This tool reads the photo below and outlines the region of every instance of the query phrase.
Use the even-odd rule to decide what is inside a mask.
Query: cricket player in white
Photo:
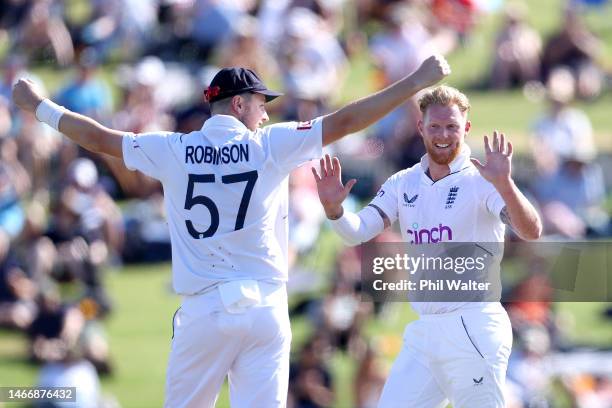
[[[187,134],[163,132],[136,135],[106,128],[91,119],[69,111],[40,96],[28,80],[19,80],[13,90],[14,102],[88,150],[122,158],[128,168],[138,170],[162,182],[172,245],[174,290],[184,298],[174,320],[174,332],[166,383],[166,407],[213,407],[225,376],[229,377],[231,403],[233,407],[281,407],[286,405],[291,332],[289,324],[285,284],[287,280],[287,232],[288,174],[296,167],[322,155],[322,146],[369,126],[425,87],[431,86],[450,73],[450,68],[442,56],[432,56],[410,75],[381,91],[352,103],[331,114],[304,123],[286,123],[259,128],[268,118],[264,103],[281,94],[268,90],[253,71],[240,68],[225,68],[216,75],[206,93],[213,115],[200,130]]]
[[[320,174],[313,168],[321,202],[335,230],[347,244],[354,245],[368,241],[398,219],[404,241],[416,245],[443,242],[503,242],[506,223],[521,237],[530,240],[540,237],[542,226],[537,212],[515,185],[511,176],[512,144],[506,141],[504,135],[494,131],[492,145],[485,135],[486,164],[470,158],[470,149],[464,141],[471,125],[467,118],[469,103],[467,97],[454,88],[441,86],[422,95],[419,103],[423,117],[418,124],[427,152],[419,164],[395,174],[385,182],[372,202],[357,214],[344,212],[341,204],[356,181],[351,180],[342,186],[340,160],[327,156],[321,160]],[[412,302],[420,318],[406,327],[403,347],[393,366],[379,402],[379,408],[420,408],[445,407],[450,400],[454,408],[469,408],[504,407],[503,385],[512,343],[512,331],[507,314],[499,302]]]

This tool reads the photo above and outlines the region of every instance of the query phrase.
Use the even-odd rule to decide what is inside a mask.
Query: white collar
[[[246,126],[243,123],[233,116],[229,115],[215,114],[205,121],[203,125],[202,130],[213,127],[220,127],[237,129],[244,130],[248,130]]]
[[[471,150],[467,144],[463,142],[461,149],[458,155],[453,160],[449,165],[450,173],[456,172],[462,169],[471,164],[470,159],[471,154]],[[429,160],[428,153],[422,156],[420,163],[421,165],[421,170],[425,173],[429,167]]]

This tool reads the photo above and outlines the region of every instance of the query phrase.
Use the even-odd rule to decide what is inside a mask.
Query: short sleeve
[[[297,167],[314,159],[319,159],[322,155],[322,118],[318,118],[313,120],[305,122],[287,122],[268,126],[263,129],[264,135],[268,140],[270,154],[272,159],[278,166],[286,171],[290,171]]]
[[[136,135],[132,133],[126,133],[123,138],[122,144],[123,158],[126,167],[131,170],[137,170],[160,181],[168,165],[171,155],[170,136],[174,133],[168,132],[156,132],[154,133],[144,133]]]
[[[392,176],[386,180],[370,203],[370,205],[376,206],[384,212],[392,224],[397,220],[398,214],[397,187],[397,174]]]
[[[486,182],[483,186],[484,192],[484,202],[487,210],[494,216],[498,219],[500,219],[500,214],[505,205],[505,203],[498,191],[494,188],[492,184]]]

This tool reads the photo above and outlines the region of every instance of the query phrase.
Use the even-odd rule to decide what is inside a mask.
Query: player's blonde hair
[[[455,88],[445,85],[441,85],[423,94],[419,100],[419,106],[420,110],[424,115],[429,105],[436,105],[449,106],[456,105],[462,113],[468,112],[470,108],[470,104],[467,96]]]

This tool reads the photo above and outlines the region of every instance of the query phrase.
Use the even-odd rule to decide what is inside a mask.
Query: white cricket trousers
[[[454,408],[504,408],[505,404],[503,392],[508,361],[512,345],[512,329],[507,313],[499,303],[490,303],[475,308],[463,309],[444,314],[422,315],[418,320],[407,325],[404,334],[404,345],[393,365],[383,390],[378,406],[380,408],[444,408],[450,402]]]
[[[233,408],[252,407],[285,407],[287,398],[289,359],[291,337],[285,285],[280,285],[274,293],[263,293],[263,303],[248,309],[242,314],[229,313],[225,310],[218,289],[202,295],[185,297],[174,318],[174,333],[167,371],[165,408],[205,408],[214,406],[224,380],[228,375],[230,391],[230,403]]]

